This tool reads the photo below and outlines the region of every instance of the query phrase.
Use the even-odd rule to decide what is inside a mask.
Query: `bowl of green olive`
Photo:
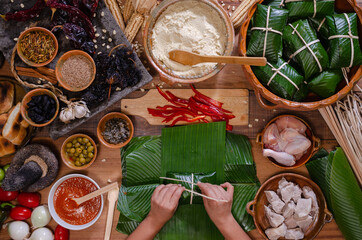
[[[83,134],[76,134],[67,138],[63,143],[61,150],[61,157],[63,161],[69,168],[77,170],[81,170],[87,168],[95,161],[97,154],[97,148],[95,143],[93,139],[87,135]]]

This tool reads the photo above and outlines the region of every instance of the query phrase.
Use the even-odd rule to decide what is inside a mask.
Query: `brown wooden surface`
[[[318,111],[302,112],[296,112],[285,110],[275,110],[271,111],[263,109],[257,104],[253,91],[249,92],[249,124],[246,126],[235,126],[233,132],[246,135],[250,138],[254,160],[256,162],[258,178],[262,183],[271,176],[284,171],[274,165],[261,155],[261,147],[255,143],[255,137],[257,133],[261,131],[266,123],[275,116],[284,113],[291,113],[299,116],[306,120],[312,128],[316,136],[322,138],[322,146],[328,150],[331,150],[337,146],[337,143]],[[32,142],[39,142],[51,147],[56,154],[61,164],[57,180],[64,175],[77,172],[85,174],[94,179],[100,186],[104,186],[109,182],[117,181],[121,184],[121,162],[119,150],[110,149],[100,145],[97,159],[91,167],[83,171],[75,171],[66,167],[60,157],[60,147],[64,140],[70,135],[76,133],[85,133],[90,135],[97,143],[96,132],[96,126],[101,117],[107,113],[113,111],[119,111],[121,108],[120,103],[116,103],[111,107],[94,117],[84,124],[69,134],[54,141],[50,139],[46,128],[39,130]],[[227,65],[219,74],[207,81],[194,85],[199,89],[237,89],[244,88],[252,90],[250,85],[247,81],[240,66],[234,65]],[[107,201],[105,201],[104,209],[101,217],[93,226],[88,229],[80,231],[71,231],[70,239],[98,240],[103,239],[105,229],[107,208]],[[130,116],[135,125],[135,136],[146,135],[159,135],[163,126],[153,126],[148,124],[146,120],[136,116]],[[330,223],[326,224],[316,239],[326,239],[331,240],[344,239],[334,220]],[[115,228],[120,213],[116,210],[114,214],[114,218],[111,239],[124,239],[126,236],[116,231]],[[143,87],[145,89],[152,89],[157,84],[161,84],[158,74],[151,69],[150,71],[154,78],[153,82]],[[12,76],[9,70],[9,64],[7,62],[0,70],[0,75]],[[50,187],[41,191],[42,199],[42,203],[46,204]],[[304,166],[290,172],[293,172],[308,176],[307,170]],[[137,91],[131,94],[126,98],[138,98],[146,93],[142,91]],[[252,239],[263,239],[255,229],[249,233]],[[9,239],[7,231],[0,229],[0,239]],[[171,87],[163,84],[163,88],[188,88],[188,86],[177,84]],[[11,157],[0,159],[0,165],[5,165],[11,161]],[[54,231],[56,224],[53,219],[48,226]],[[238,1],[235,0],[231,1],[224,1],[225,3],[230,2],[234,4]],[[236,47],[233,54],[237,54]],[[142,40],[139,35],[138,41]],[[361,81],[358,85],[362,87]],[[141,59],[145,60],[144,55]],[[362,1],[358,1],[361,5]]]

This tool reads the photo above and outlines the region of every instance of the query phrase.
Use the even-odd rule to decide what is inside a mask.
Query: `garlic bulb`
[[[60,116],[59,116],[61,121],[65,123],[69,123],[70,121],[75,119],[73,111],[73,109],[69,108],[65,108],[60,112]]]
[[[77,102],[73,102],[68,105],[67,108],[62,109],[61,113],[60,114],[60,120],[65,123],[68,123],[76,118],[79,118],[88,117],[90,112],[85,102],[83,101],[79,101]]]
[[[89,116],[89,112],[90,112],[85,103],[86,102],[80,101],[79,104],[75,105],[74,108],[74,114],[76,118],[80,118],[87,117]]]

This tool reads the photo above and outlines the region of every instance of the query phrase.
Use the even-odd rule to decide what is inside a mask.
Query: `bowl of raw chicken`
[[[257,229],[264,238],[273,240],[282,239],[313,239],[321,230],[325,223],[329,222],[334,218],[327,208],[326,201],[320,188],[312,180],[300,175],[292,173],[284,173],[272,177],[265,182],[259,189],[254,200],[248,203],[246,208],[248,213],[253,216],[254,222]]]
[[[297,168],[305,164],[320,148],[320,138],[315,137],[310,126],[302,119],[293,115],[281,115],[274,118],[267,124],[262,132],[257,134],[256,142],[262,145],[263,156],[267,157],[274,165],[284,169],[292,169]]]

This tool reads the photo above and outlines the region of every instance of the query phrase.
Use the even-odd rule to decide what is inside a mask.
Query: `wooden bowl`
[[[218,73],[226,64],[217,64],[215,68],[209,72],[204,74],[190,77],[181,77],[173,73],[170,69],[160,62],[153,56],[152,51],[152,43],[151,38],[154,26],[160,15],[171,5],[178,2],[185,1],[183,0],[168,0],[166,1],[162,1],[153,11],[147,21],[143,31],[143,41],[145,48],[145,52],[148,59],[154,68],[158,71],[160,75],[160,79],[166,83],[171,85],[175,83],[182,83],[186,84],[195,83],[207,80]],[[227,43],[224,54],[226,56],[230,56],[232,53],[234,42],[235,35],[233,26],[229,17],[223,8],[218,4],[212,1],[204,0],[199,0],[199,2],[202,2],[210,6],[217,11],[222,19],[225,23],[226,30],[227,34]]]
[[[54,121],[58,114],[59,110],[59,102],[56,96],[52,91],[45,89],[34,89],[27,93],[24,97],[21,104],[21,114],[24,119],[31,125],[35,127],[43,127],[48,125],[52,122]],[[28,109],[27,103],[28,104],[31,100],[31,99],[33,96],[44,95],[44,94],[49,96],[55,100],[56,104],[56,111],[53,117],[47,122],[42,124],[38,124],[32,121],[28,115],[27,109]]]
[[[253,216],[254,222],[257,229],[260,234],[266,239],[268,239],[265,233],[265,230],[270,227],[271,227],[265,215],[264,209],[264,205],[269,205],[267,198],[264,192],[269,190],[276,191],[278,188],[278,183],[283,177],[287,180],[299,185],[301,188],[305,186],[309,186],[313,190],[316,195],[319,208],[318,214],[313,220],[312,224],[306,232],[304,238],[305,240],[312,239],[318,235],[324,224],[332,221],[333,217],[329,210],[327,208],[327,204],[322,191],[321,190],[318,185],[308,178],[304,177],[304,176],[292,173],[283,173],[274,176],[265,181],[259,189],[253,201],[249,202],[246,207],[248,213]]]
[[[92,57],[87,53],[81,50],[72,50],[63,54],[59,59],[56,65],[55,70],[56,77],[58,82],[61,86],[67,90],[74,92],[78,92],[84,90],[90,86],[94,80],[95,79],[96,71],[96,66],[94,61]],[[81,88],[77,88],[70,86],[65,82],[63,77],[61,73],[61,69],[65,61],[69,58],[73,56],[77,56],[77,55],[86,57],[90,62],[91,64],[93,69],[92,74],[92,78],[90,82],[88,84]]]
[[[97,126],[97,136],[100,142],[104,145],[110,148],[114,148],[117,149],[121,148],[125,146],[129,143],[132,138],[134,134],[134,127],[132,122],[128,116],[122,113],[116,112],[113,112],[106,114],[99,122]],[[112,144],[106,141],[102,135],[103,130],[104,132],[106,122],[113,118],[120,118],[126,120],[128,126],[130,131],[130,135],[128,139],[125,142],[117,144]]]
[[[32,67],[41,67],[46,65],[53,61],[57,54],[58,50],[58,43],[57,39],[53,33],[47,29],[42,27],[32,27],[30,28],[29,28],[20,34],[17,45],[17,52],[22,61],[26,63],[28,65]],[[20,43],[22,38],[23,38],[27,33],[35,31],[43,32],[49,35],[53,40],[55,44],[55,51],[53,55],[48,61],[41,63],[35,63],[27,59],[22,52],[20,48]]]
[[[76,170],[82,170],[87,168],[91,166],[94,161],[96,160],[97,154],[97,148],[96,144],[92,138],[85,134],[74,134],[67,138],[63,143],[61,149],[61,157],[64,163],[70,168]],[[84,138],[90,139],[89,140],[94,147],[94,155],[92,159],[89,163],[79,167],[75,165],[74,164],[72,160],[70,160],[66,153],[66,145],[68,142],[69,141],[79,137]]]
[[[319,101],[315,96],[308,96],[305,102],[296,102],[284,99],[276,95],[263,86],[261,82],[257,78],[249,65],[243,65],[242,67],[249,82],[254,89],[257,100],[261,106],[267,109],[271,109],[282,108],[299,111],[309,111],[314,110],[331,105],[332,104],[346,96],[360,79],[362,75],[362,66],[357,66],[353,67],[348,75],[349,81],[348,86],[343,79],[337,88],[337,93],[330,97]],[[362,47],[362,11],[358,6],[355,0],[335,0],[335,9],[344,12],[356,12],[359,20],[359,38],[360,44]],[[255,12],[258,4],[264,1],[260,0],[251,7],[243,24],[240,31],[240,35],[239,54],[245,56],[246,54],[246,37],[251,18]]]
[[[268,158],[273,164],[280,168],[288,170],[290,169],[294,169],[304,165],[320,148],[321,146],[321,142],[319,138],[315,137],[310,126],[302,119],[296,116],[292,115],[279,115],[268,122],[268,123],[264,128],[262,132],[257,134],[256,138],[256,142],[262,146],[262,149],[264,149],[264,142],[263,137],[265,132],[268,127],[278,119],[282,117],[293,117],[301,121],[307,128],[306,133],[306,137],[311,141],[312,145],[308,148],[306,153],[298,160],[297,160],[295,165],[291,166],[285,166],[279,163],[273,159],[274,158],[268,157]]]

